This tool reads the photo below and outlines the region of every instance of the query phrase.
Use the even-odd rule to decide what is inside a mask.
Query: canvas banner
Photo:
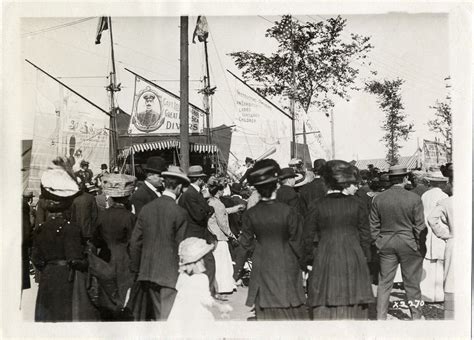
[[[447,163],[447,150],[445,145],[438,142],[425,140],[423,142],[423,166],[425,169],[429,169],[433,167],[438,169],[442,165]]]
[[[238,172],[239,167],[242,165],[246,157],[256,159],[270,150],[276,149],[269,157],[275,159],[283,168],[290,161],[292,136],[291,125],[291,119],[278,110],[249,88],[236,79],[232,82],[237,111],[234,115],[235,130],[232,135],[230,151],[234,158],[229,160],[229,169],[234,172]]]
[[[173,95],[137,76],[135,78],[135,92],[130,123],[128,133],[131,135],[139,135],[148,134],[159,135],[180,134],[180,102],[179,97]],[[192,105],[189,105],[189,133],[203,133],[205,118],[205,112]]]
[[[89,168],[97,175],[100,171],[100,164],[109,164],[109,117],[104,113],[82,99],[52,79],[37,70],[36,85],[36,98],[34,132],[28,186],[29,190],[39,193],[41,174],[51,165],[52,160],[59,156],[66,158],[73,171],[79,170],[79,165],[82,160],[86,160],[90,163]]]

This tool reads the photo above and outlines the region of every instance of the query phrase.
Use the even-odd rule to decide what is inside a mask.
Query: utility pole
[[[207,39],[205,39],[204,42],[205,59],[206,67],[206,74],[204,94],[206,107],[205,106],[206,114],[206,125],[208,130],[207,137],[207,142],[208,144],[212,143],[211,128],[211,118],[210,97],[213,93],[213,90],[211,90],[210,77],[209,65],[208,58]]]
[[[180,126],[181,154],[180,165],[186,173],[190,164],[189,163],[189,73],[188,50],[188,16],[181,16],[180,19]]]
[[[110,128],[109,133],[110,147],[109,151],[110,161],[110,169],[113,170],[113,167],[118,166],[117,152],[118,146],[117,121],[116,123],[117,115],[117,110],[115,106],[115,97],[114,93],[121,90],[116,84],[116,73],[114,53],[113,35],[112,28],[112,24],[111,17],[108,17],[108,24],[110,35],[111,52],[112,70],[109,75],[109,86],[107,87],[107,91],[110,91]]]
[[[336,158],[335,151],[335,141],[334,124],[334,116],[333,109],[331,109],[331,117],[330,121],[331,125],[331,145],[332,155],[332,159],[334,159]]]
[[[291,152],[291,158],[295,158],[297,153],[296,139],[295,120],[295,102],[294,98],[295,90],[295,68],[294,43],[293,24],[293,20],[290,16],[290,22],[291,50],[292,72],[292,90],[290,100],[290,111],[292,118],[292,134],[293,146]]]

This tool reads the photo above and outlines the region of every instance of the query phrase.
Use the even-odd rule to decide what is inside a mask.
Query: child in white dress
[[[203,256],[213,250],[213,245],[207,244],[205,240],[194,237],[190,237],[181,242],[178,250],[180,265],[179,269],[180,273],[176,285],[177,295],[167,321],[202,320],[213,321],[215,319],[211,311],[211,307],[217,307],[224,319],[232,309],[231,305],[218,303],[211,295],[209,289],[209,281],[205,271]]]

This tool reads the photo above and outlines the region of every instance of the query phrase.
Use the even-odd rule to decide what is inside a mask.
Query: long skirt
[[[40,322],[57,322],[72,321],[72,307],[73,285],[73,281],[69,279],[69,269],[67,266],[59,265],[47,265],[41,273],[36,302],[35,317],[35,321]]]
[[[420,285],[422,296],[423,301],[428,302],[440,302],[444,301],[444,291],[443,287],[444,277],[444,260],[436,259],[432,260],[428,259],[424,259],[423,264],[423,270],[422,279]]]
[[[79,271],[75,271],[75,275],[73,291],[72,298],[72,317],[73,321],[100,321],[100,315],[99,311],[93,304],[88,294],[87,289],[90,283],[90,278],[88,273],[84,273]]]
[[[313,308],[312,313],[312,319],[315,320],[368,320],[368,313],[369,309],[368,304],[361,304],[359,305],[337,306],[318,306]]]
[[[304,304],[297,307],[268,308],[261,308],[259,304],[259,296],[257,295],[255,306],[255,313],[257,321],[266,321],[291,320],[309,320],[308,308]]]
[[[218,241],[215,250],[214,249],[213,254],[215,261],[215,270],[216,292],[221,294],[222,293],[232,293],[235,287],[235,284],[233,278],[233,267],[228,245],[226,241]]]

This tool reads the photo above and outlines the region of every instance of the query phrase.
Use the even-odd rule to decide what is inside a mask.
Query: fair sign
[[[132,135],[152,134],[159,135],[180,134],[180,101],[178,97],[136,75],[135,80],[135,92],[131,118],[128,133]],[[189,133],[202,133],[204,128],[205,116],[205,112],[191,104],[189,106]]]

